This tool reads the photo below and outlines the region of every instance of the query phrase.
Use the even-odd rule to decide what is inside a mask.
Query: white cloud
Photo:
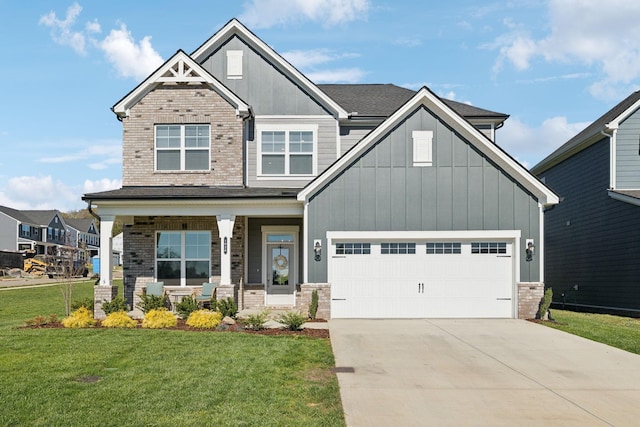
[[[507,152],[528,168],[532,167],[591,123],[587,122],[568,123],[566,117],[558,116],[545,119],[539,127],[533,127],[523,122],[517,117],[510,117],[505,123],[503,127],[496,132],[496,143]]]
[[[110,179],[105,178],[98,180],[94,181],[90,180],[85,180],[83,188],[83,194],[92,193],[117,189],[122,187],[122,181],[119,179]]]
[[[42,163],[64,163],[91,160],[95,161],[89,165],[93,169],[104,169],[109,164],[119,164],[122,159],[122,147],[120,141],[109,140],[101,141],[94,145],[90,145],[85,148],[70,153],[55,157],[44,157],[37,160]],[[106,165],[103,167],[95,167],[90,165],[99,165]],[[99,160],[97,163],[95,160]]]
[[[292,22],[307,20],[321,23],[326,26],[332,26],[360,19],[366,19],[370,4],[370,0],[252,0],[243,4],[244,11],[239,18],[243,22],[251,28],[267,28]]]
[[[51,28],[51,35],[54,41],[59,44],[71,46],[78,54],[86,54],[85,48],[86,40],[85,35],[81,32],[73,31],[72,28],[82,9],[78,3],[74,3],[67,9],[65,18],[62,20],[57,17],[56,13],[52,11],[45,15],[41,16],[39,23]]]
[[[347,68],[345,69],[338,69],[318,71],[313,71],[305,73],[308,78],[315,83],[359,83],[367,73],[358,68]]]
[[[124,77],[134,77],[139,80],[146,77],[163,63],[162,57],[155,51],[151,45],[151,36],[146,36],[138,43],[134,40],[131,34],[127,29],[125,24],[121,24],[120,28],[111,30],[110,34],[101,42],[99,46],[104,52],[107,58],[114,66],[120,75]]]
[[[420,38],[416,37],[411,38],[409,37],[403,37],[395,39],[394,42],[395,45],[403,46],[412,48],[413,47],[417,47],[422,45],[422,41]]]
[[[17,176],[9,179],[5,186],[0,192],[0,204],[11,207],[15,209],[57,209],[63,211],[78,209],[83,204],[77,191],[60,181],[56,181],[50,176]]]
[[[640,3],[626,0],[609,0],[604,8],[600,0],[550,0],[549,5],[550,32],[544,37],[537,39],[511,23],[506,23],[509,32],[499,37],[491,44],[483,47],[498,49],[499,53],[494,69],[499,71],[505,62],[509,62],[518,70],[528,69],[533,59],[539,57],[548,62],[576,64],[597,68],[602,77],[590,87],[591,94],[595,97],[609,101],[615,100],[627,95],[632,88],[638,88],[632,83],[640,77],[640,46],[637,41],[640,37]]]
[[[97,19],[86,23],[83,31],[74,30],[74,26],[82,10],[81,6],[77,3],[73,3],[67,10],[64,20],[59,19],[54,11],[40,17],[40,24],[51,28],[51,36],[56,43],[70,46],[77,54],[88,55],[87,46],[97,47],[114,67],[121,77],[131,77],[140,80],[146,77],[164,62],[161,55],[152,48],[150,35],[137,42],[123,22],[119,28],[112,29],[103,40],[95,40],[95,35],[102,32],[102,28]]]

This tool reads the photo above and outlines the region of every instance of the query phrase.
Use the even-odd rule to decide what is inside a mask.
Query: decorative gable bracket
[[[187,83],[194,82],[202,83],[207,82],[207,79],[186,63],[184,59],[177,59],[179,60],[168,68],[165,73],[160,76],[156,81],[159,82]]]
[[[167,83],[203,83],[208,85],[236,108],[236,113],[238,117],[247,117],[251,115],[250,107],[241,99],[203,68],[183,51],[179,50],[173,57],[168,60],[132,91],[118,102],[112,109],[119,119],[129,116],[130,108],[138,102],[148,93],[160,84]]]

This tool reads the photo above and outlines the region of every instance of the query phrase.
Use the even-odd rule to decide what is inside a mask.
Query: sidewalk
[[[67,280],[53,278],[52,280],[46,276],[43,277],[25,277],[13,279],[0,279],[0,291],[3,290],[22,288],[45,286],[50,286],[59,285]],[[71,278],[70,281],[77,282],[81,281],[96,280],[89,277],[85,278],[81,277],[82,278]]]

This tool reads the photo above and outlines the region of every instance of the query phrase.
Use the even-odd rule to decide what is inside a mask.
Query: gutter
[[[616,177],[617,173],[616,168],[616,152],[617,150],[616,145],[617,127],[609,127],[609,124],[605,124],[605,128],[610,130],[612,133],[605,132],[602,128],[599,133],[610,139],[609,140],[609,160],[610,164],[609,167],[610,173],[609,182],[609,189],[614,190],[616,186]]]

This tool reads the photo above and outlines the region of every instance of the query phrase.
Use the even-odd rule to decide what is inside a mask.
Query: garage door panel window
[[[336,255],[371,255],[371,243],[336,243]]]
[[[461,254],[461,243],[453,242],[427,242],[426,245],[426,254]]]
[[[507,254],[507,244],[504,242],[471,242],[471,254]]]
[[[381,254],[385,255],[388,254],[416,254],[416,243],[381,243]]]

